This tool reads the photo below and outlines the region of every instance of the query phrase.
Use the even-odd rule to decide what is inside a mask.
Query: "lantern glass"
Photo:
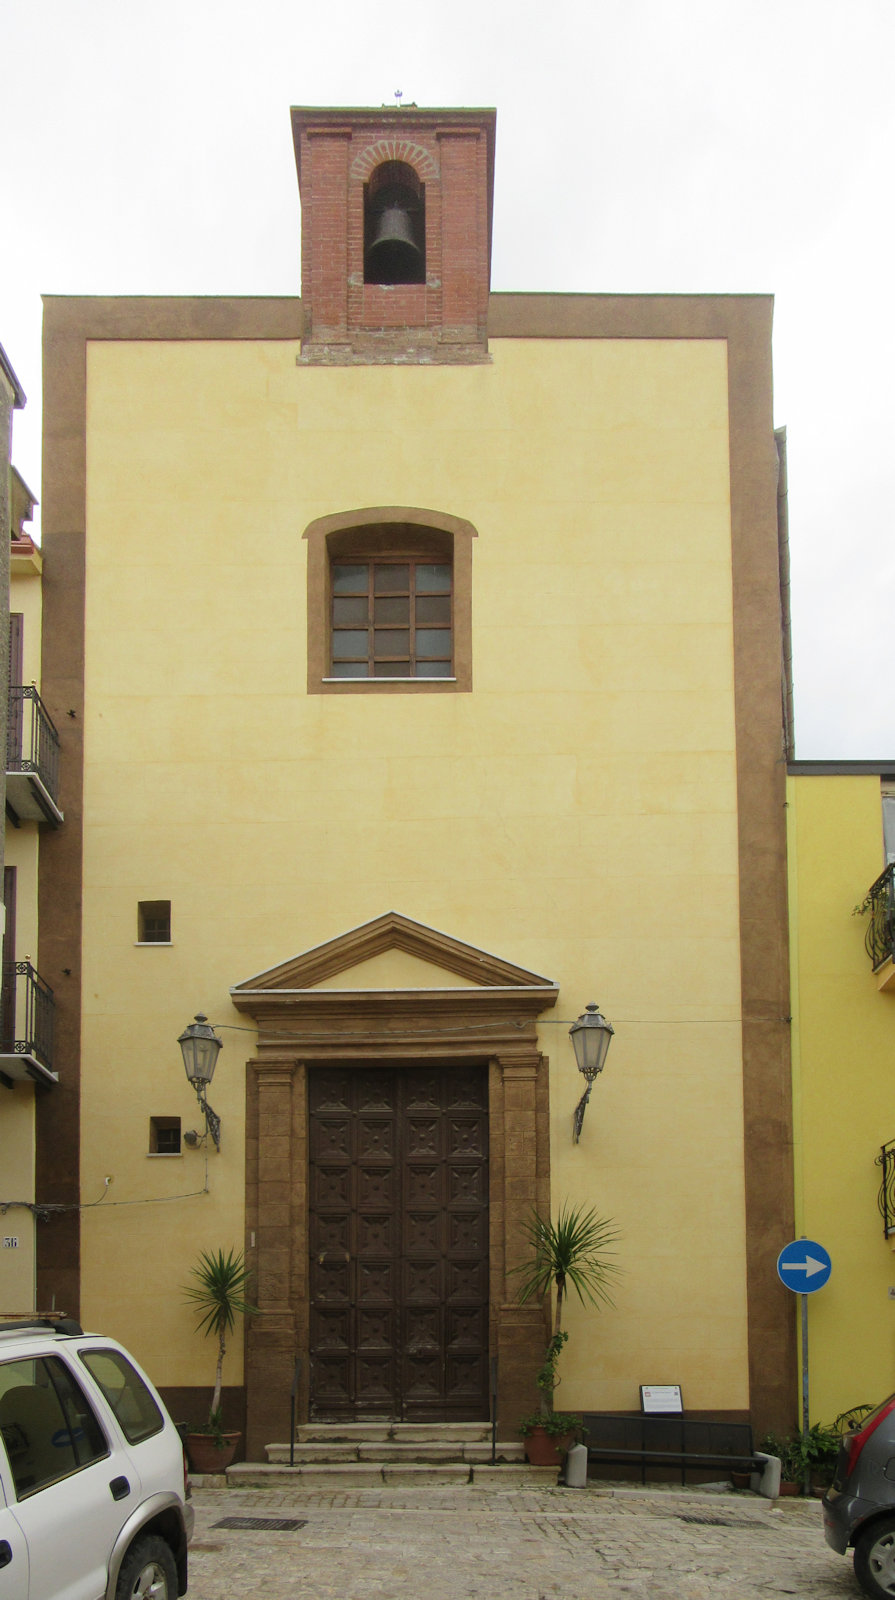
[[[224,1045],[201,1012],[179,1037],[178,1042],[181,1047],[186,1075],[190,1083],[196,1086],[209,1084],[212,1080],[218,1055]]]
[[[614,1029],[601,1014],[596,1004],[590,1004],[569,1030],[575,1052],[578,1068],[590,1082],[602,1071]]]

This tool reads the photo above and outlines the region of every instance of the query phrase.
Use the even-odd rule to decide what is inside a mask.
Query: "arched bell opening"
[[[369,284],[390,285],[426,283],[425,242],[425,187],[408,164],[398,161],[389,161],[376,168],[364,188],[364,281]]]

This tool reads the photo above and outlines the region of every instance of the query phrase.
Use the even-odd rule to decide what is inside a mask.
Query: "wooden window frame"
[[[472,689],[471,616],[472,541],[478,532],[469,521],[439,512],[418,508],[390,506],[366,508],[317,519],[304,530],[308,546],[307,618],[308,624],[308,693],[423,693],[468,692]],[[401,556],[452,563],[453,629],[453,676],[442,678],[405,677],[401,678],[367,677],[333,678],[331,674],[332,563],[355,557],[359,560]]]
[[[331,678],[364,678],[453,677],[453,575],[451,551],[435,552],[443,558],[435,561],[431,552],[421,555],[395,548],[384,555],[349,554],[332,559],[333,588],[331,617],[332,651]],[[431,599],[446,602],[447,617],[436,622],[419,622],[418,603]],[[335,574],[339,566],[355,567],[366,576],[349,591],[335,592]],[[337,633],[344,636],[362,634],[366,643],[365,655],[340,655],[335,640]],[[448,570],[449,579],[446,589],[427,589],[420,573],[433,566]],[[417,634],[429,628],[441,637],[438,655],[426,654],[418,647]],[[376,616],[381,604],[397,604],[406,610],[406,619],[387,622]],[[336,610],[342,601],[355,606],[364,602],[365,616],[337,621]],[[407,650],[388,652],[384,644],[383,634],[406,634]],[[345,664],[365,667],[362,672],[338,672],[337,657]],[[418,669],[427,662],[438,663],[444,670],[428,673]],[[406,584],[396,577],[406,572]],[[386,575],[393,572],[396,576],[391,583]]]

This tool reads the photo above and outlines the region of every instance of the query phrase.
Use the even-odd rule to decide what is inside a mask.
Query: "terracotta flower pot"
[[[214,1435],[199,1433],[187,1433],[186,1444],[191,1467],[196,1474],[210,1474],[224,1472],[233,1461],[241,1436],[240,1432],[221,1434],[224,1442],[223,1447],[217,1445]]]
[[[559,1466],[571,1439],[571,1435],[557,1436],[548,1434],[542,1426],[536,1426],[532,1432],[525,1437],[525,1449],[528,1462],[534,1465]]]
[[[779,1492],[780,1496],[797,1496],[800,1492],[801,1486],[798,1482],[788,1481],[781,1481]]]
[[[747,1471],[737,1471],[731,1470],[731,1478],[733,1487],[739,1489],[748,1489],[750,1485],[751,1474]]]

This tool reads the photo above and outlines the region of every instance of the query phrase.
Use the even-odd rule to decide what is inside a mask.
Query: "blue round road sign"
[[[803,1238],[792,1242],[784,1247],[777,1258],[777,1272],[783,1284],[792,1291],[799,1293],[811,1293],[823,1287],[829,1280],[832,1268],[831,1258],[826,1249],[815,1241]]]

